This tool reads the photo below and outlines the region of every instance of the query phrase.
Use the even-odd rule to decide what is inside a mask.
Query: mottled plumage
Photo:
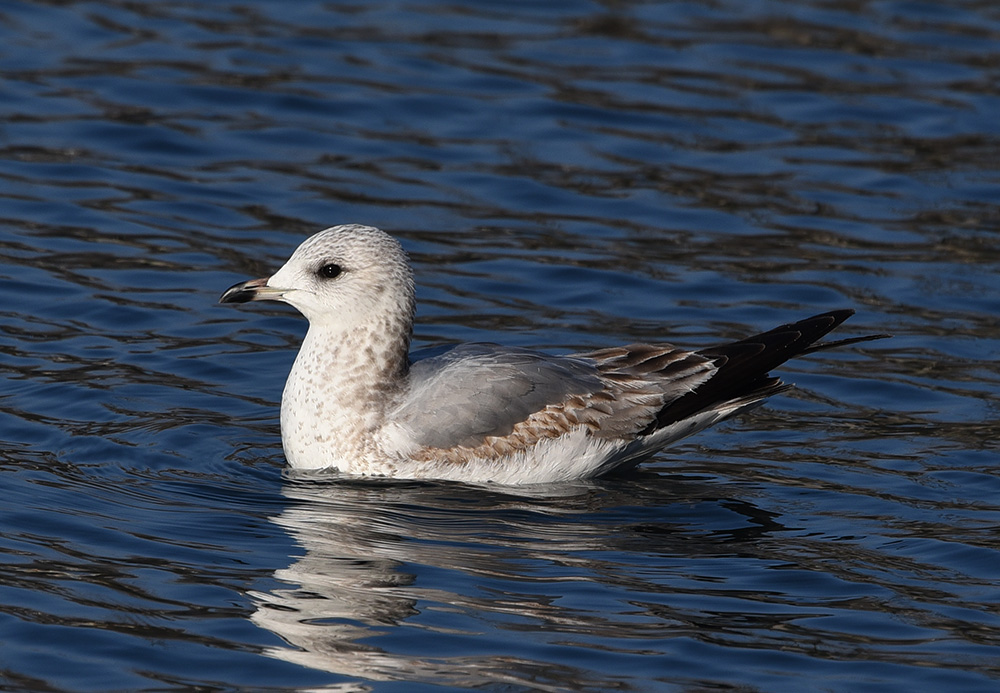
[[[224,292],[221,302],[279,299],[296,307],[311,323],[284,390],[281,411],[282,439],[289,465],[300,469],[335,468],[349,474],[523,484],[595,477],[632,466],[679,439],[750,408],[787,387],[768,372],[790,358],[810,351],[881,337],[876,335],[823,344],[815,343],[854,313],[848,309],[822,314],[733,343],[691,352],[668,344],[633,344],[560,357],[492,344],[464,344],[411,359],[408,353],[415,305],[412,274],[402,247],[388,235],[372,227],[351,225],[330,228],[306,240],[273,277],[241,283]]]

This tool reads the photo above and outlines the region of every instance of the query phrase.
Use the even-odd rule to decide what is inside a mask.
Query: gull
[[[665,343],[633,344],[559,356],[489,343],[464,343],[424,356],[409,354],[415,311],[415,285],[407,255],[397,240],[375,227],[342,224],[322,231],[305,240],[273,276],[238,283],[221,294],[220,304],[268,300],[289,303],[309,321],[308,329],[286,382],[281,400],[280,425],[285,459],[293,469],[331,469],[349,475],[523,485],[595,478],[634,467],[670,444],[748,410],[790,387],[768,372],[794,356],[887,336],[876,335],[816,343],[855,312],[848,309],[823,313],[735,342],[691,351]]]

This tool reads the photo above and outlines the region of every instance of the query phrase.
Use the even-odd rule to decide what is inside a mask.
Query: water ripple
[[[997,118],[1000,15],[985,3],[737,3],[410,4],[9,2],[0,7],[0,362],[1,390],[0,629],[7,651],[0,682],[11,689],[122,690],[194,688],[361,691],[487,687],[526,690],[993,690],[1000,675],[996,588],[998,322]],[[304,236],[331,223],[370,222],[396,233],[412,256],[419,282],[418,347],[470,339],[565,351],[662,338],[697,347],[835,307],[857,308],[847,333],[892,331],[894,340],[811,356],[783,369],[798,389],[719,431],[699,436],[626,479],[519,491],[429,483],[375,483],[283,473],[276,404],[304,323],[281,306],[243,313],[214,305],[225,286],[273,271]]]

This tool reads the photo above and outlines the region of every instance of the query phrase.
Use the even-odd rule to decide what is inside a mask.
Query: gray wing
[[[504,348],[494,344],[469,343],[456,346],[441,354],[416,361],[410,367],[407,391],[391,418],[413,431],[416,441],[425,447],[446,448],[457,445],[476,447],[487,437],[508,435],[516,425],[536,412],[564,401],[572,394],[589,394],[603,389],[603,384],[593,364],[567,357],[554,357],[522,349]]]
[[[567,356],[556,356],[490,344],[463,344],[437,355],[414,362],[410,368],[407,387],[391,418],[411,431],[417,444],[427,448],[478,447],[489,438],[506,436],[528,446],[540,438],[557,435],[574,426],[586,425],[594,435],[609,437],[633,437],[648,426],[665,404],[691,391],[716,371],[710,359],[666,345],[636,345]]]

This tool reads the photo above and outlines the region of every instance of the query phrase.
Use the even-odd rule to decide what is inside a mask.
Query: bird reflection
[[[294,563],[274,574],[286,586],[251,594],[257,608],[251,620],[283,638],[289,646],[271,647],[266,654],[309,667],[360,679],[422,681],[458,686],[480,686],[491,683],[529,685],[536,690],[604,690],[622,685],[628,673],[602,673],[556,662],[512,656],[511,641],[565,642],[567,635],[580,639],[573,647],[628,637],[663,624],[639,623],[633,618],[596,609],[560,605],[562,592],[580,588],[580,583],[598,582],[637,594],[662,593],[670,588],[646,570],[643,578],[619,561],[635,550],[667,556],[688,555],[701,549],[718,553],[720,543],[734,538],[692,542],[692,532],[704,538],[705,527],[687,522],[700,503],[725,513],[729,527],[734,527],[731,498],[719,503],[720,486],[691,482],[666,484],[657,474],[638,474],[629,479],[501,490],[443,483],[304,478],[300,473],[282,489],[290,504],[272,520],[292,535],[304,552]],[[740,542],[777,528],[773,517],[762,518],[758,508],[735,509]]]

